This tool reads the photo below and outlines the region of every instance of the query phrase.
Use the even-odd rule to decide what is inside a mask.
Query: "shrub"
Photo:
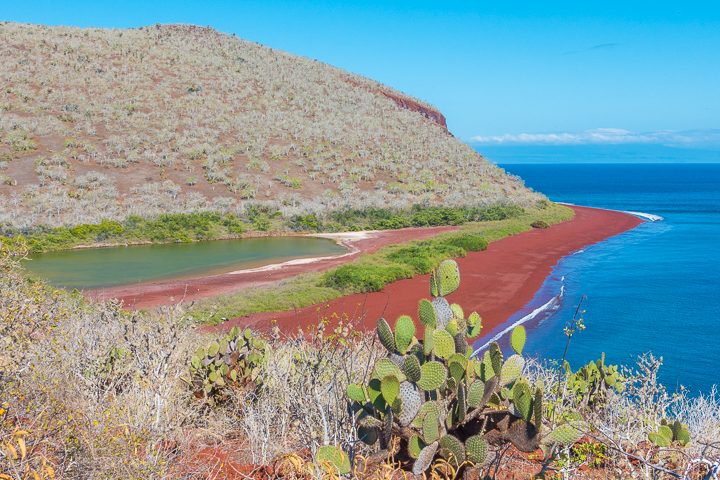
[[[523,214],[525,210],[521,207],[516,205],[497,205],[495,206],[489,207],[481,211],[476,220],[488,221],[493,220],[502,220],[519,216]]]
[[[232,387],[248,387],[253,389],[262,385],[261,368],[267,358],[268,350],[264,340],[254,335],[250,329],[241,330],[235,326],[228,334],[211,342],[204,348],[199,348],[190,359],[190,378],[189,383],[196,397],[216,403],[226,400],[228,396],[227,390]]]
[[[289,227],[293,230],[298,231],[318,231],[322,229],[322,224],[318,218],[315,214],[308,214],[304,215],[297,215],[292,217],[288,223]]]
[[[472,252],[485,250],[488,245],[488,241],[481,236],[476,234],[462,234],[451,237],[446,241],[447,243],[461,248],[467,251],[472,251]]]
[[[537,220],[531,223],[532,228],[540,229],[544,229],[549,228],[549,225],[546,221],[542,220]]]
[[[321,285],[326,287],[333,288],[343,291],[362,292],[372,292],[379,291],[387,284],[405,278],[411,278],[415,272],[410,266],[393,263],[387,264],[383,263],[358,262],[339,267],[325,274],[321,281]]]
[[[442,259],[450,257],[461,257],[466,254],[466,250],[459,246],[443,241],[431,240],[414,243],[406,247],[399,248],[385,257],[391,261],[411,266],[415,272],[423,274],[428,273],[437,266]]]

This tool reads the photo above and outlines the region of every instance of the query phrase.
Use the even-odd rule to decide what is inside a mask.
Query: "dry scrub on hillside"
[[[496,203],[532,204],[540,197],[524,188],[522,182],[485,161],[468,146],[448,134],[433,108],[371,81],[309,59],[290,55],[205,28],[186,26],[157,26],[128,30],[83,29],[0,23],[0,200],[0,224],[19,226],[95,223],[104,218],[121,219],[131,214],[150,215],[201,210],[240,211],[247,201],[272,204],[286,213],[323,212],[341,207],[393,206],[403,207],[418,203],[481,205]]]

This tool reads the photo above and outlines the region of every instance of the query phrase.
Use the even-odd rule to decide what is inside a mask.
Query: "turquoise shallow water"
[[[573,339],[569,354],[571,365],[577,366],[606,352],[610,361],[630,364],[641,353],[650,352],[665,359],[660,379],[671,387],[681,384],[696,392],[706,391],[714,384],[720,384],[720,375],[717,368],[720,356],[720,164],[628,165],[586,164],[582,165],[502,165],[507,170],[522,177],[528,185],[547,194],[553,200],[606,208],[647,212],[665,217],[662,222],[648,223],[563,259],[532,302],[516,319],[550,300],[564,286],[563,299],[530,323],[534,328],[528,342],[529,352],[547,358],[560,358],[565,342],[562,330],[582,295],[587,295],[585,321],[588,328]]]
[[[112,286],[140,282],[249,268],[281,262],[294,258],[338,255],[348,251],[328,238],[292,237],[271,237],[210,241],[204,242],[70,250],[36,255],[24,264],[29,272],[47,280],[57,286],[82,289]]]

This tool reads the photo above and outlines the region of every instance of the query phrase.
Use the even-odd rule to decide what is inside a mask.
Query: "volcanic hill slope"
[[[448,133],[443,115],[430,106],[377,83],[312,60],[290,55],[205,28],[171,25],[121,30],[85,29],[0,23],[0,204],[0,226],[23,228],[39,225],[65,225],[97,222],[104,218],[121,219],[133,214],[150,216],[165,212],[186,212],[206,209],[241,213],[248,203],[268,203],[286,215],[309,212],[322,213],[345,207],[393,206],[404,207],[419,203],[451,205],[482,205],[498,203],[533,204],[540,196],[526,189],[520,180],[507,175]]]

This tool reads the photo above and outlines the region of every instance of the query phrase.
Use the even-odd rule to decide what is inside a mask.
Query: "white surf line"
[[[515,327],[535,318],[540,314],[556,305],[564,295],[564,284],[561,284],[560,293],[556,296],[552,297],[548,302],[532,311],[527,315],[521,318],[498,333],[480,347],[474,350],[471,356],[474,356],[488,347],[493,342],[497,341],[510,332]],[[595,207],[588,207],[600,210],[620,212],[636,216],[652,222],[661,221],[665,219],[661,216],[643,212],[615,210],[611,209]],[[569,255],[576,255],[584,252],[586,248],[582,248]],[[573,206],[578,205],[568,202],[555,202],[564,205]],[[564,283],[564,277],[562,277],[561,282]]]
[[[600,210],[611,211],[619,212],[628,214],[642,218],[651,222],[663,221],[664,217],[657,215],[643,212],[633,211],[617,210],[598,207],[585,206],[587,207],[596,209]],[[578,205],[573,203],[565,202],[554,202],[559,204],[571,206],[584,206],[586,205]]]
[[[471,357],[476,355],[488,347],[493,342],[497,341],[510,332],[517,326],[525,323],[529,321],[558,304],[564,294],[564,285],[561,285],[560,291],[558,295],[554,296],[547,302],[543,305],[537,308],[531,312],[510,325],[500,332],[495,335],[480,347],[474,350]],[[564,276],[561,281],[564,281]]]
[[[664,217],[658,215],[641,212],[633,211],[623,211],[623,213],[625,213],[637,216],[652,222],[655,222],[664,220]]]

